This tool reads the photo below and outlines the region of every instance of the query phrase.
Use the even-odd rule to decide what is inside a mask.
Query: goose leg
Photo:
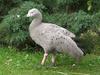
[[[52,59],[51,60],[53,65],[55,65],[55,59],[56,57],[54,52],[52,55]]]
[[[48,54],[49,53],[44,53],[44,56],[42,60],[41,65],[45,65],[44,64],[47,58]]]

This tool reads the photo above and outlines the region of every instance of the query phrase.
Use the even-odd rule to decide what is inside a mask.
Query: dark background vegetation
[[[15,47],[19,49],[20,50],[33,50],[37,51],[41,48],[33,42],[29,36],[28,27],[30,23],[32,20],[32,18],[27,18],[26,15],[29,9],[33,8],[37,8],[38,9],[42,12],[43,16],[43,22],[49,22],[54,23],[67,29],[71,31],[77,35],[76,39],[78,39],[76,42],[88,53],[95,53],[99,51],[100,47],[99,48],[100,44],[100,0],[0,0],[0,46],[13,47]]]

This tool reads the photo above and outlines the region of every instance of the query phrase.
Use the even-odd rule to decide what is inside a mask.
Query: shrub
[[[9,13],[8,12],[8,11],[13,8],[20,4],[22,1],[23,0],[0,0],[0,22],[2,20],[4,15]]]
[[[72,31],[79,35],[81,35],[79,34],[87,31],[87,30],[92,28],[96,25],[95,24],[93,21],[92,16],[83,11],[79,11],[79,12],[74,13],[68,16],[67,22],[68,24],[68,28]]]
[[[32,20],[29,20],[26,16],[27,13],[29,9],[34,8],[35,7],[39,9],[43,9],[45,7],[41,4],[37,4],[31,1],[27,1],[29,2],[25,2],[20,6],[11,10],[10,12],[9,10],[9,14],[6,16],[5,17],[1,24],[0,25],[0,32],[1,32],[0,36],[0,40],[7,43],[9,45],[10,45],[20,48],[20,47],[23,48],[24,46],[24,48],[28,45],[30,45],[30,40],[28,31],[28,27],[31,21]]]
[[[100,11],[98,12],[97,13],[93,15],[93,21],[96,25],[96,26],[93,30],[97,32],[99,32],[100,35],[100,20],[99,22],[100,18]]]
[[[50,14],[46,13],[48,14],[44,13],[44,20],[45,22],[49,22],[54,23],[68,29],[69,30],[78,35],[80,35],[82,33],[88,32],[86,31],[90,29],[96,30],[96,26],[98,29],[97,25],[100,24],[99,22],[99,18],[98,14],[99,16],[98,12],[96,15],[90,15],[85,12],[81,10],[78,12],[76,12],[72,14],[67,14],[66,12],[62,12]]]
[[[59,12],[59,13],[50,14],[46,13],[43,13],[43,21],[53,23],[59,25],[63,27],[67,27],[67,24],[66,23],[68,14],[67,13],[63,13]]]
[[[61,12],[59,11],[69,12],[70,13],[75,12],[81,9],[86,10],[87,8],[87,0],[51,0],[53,1],[49,0],[41,0],[41,1],[45,7],[47,8],[46,11],[48,11],[49,14],[51,14],[55,12],[59,12],[57,11]],[[37,0],[35,0],[37,1],[39,0]],[[39,1],[39,2],[40,2],[40,1]]]
[[[100,11],[100,0],[91,0],[92,2],[92,11],[95,13],[99,11]]]
[[[81,44],[81,48],[82,48],[86,51],[84,52],[91,54],[89,53],[93,53],[98,49],[95,47],[99,47],[100,43],[99,40],[100,42],[100,36],[97,36],[99,35],[91,30],[89,30],[85,33],[81,34],[79,42],[80,46]]]

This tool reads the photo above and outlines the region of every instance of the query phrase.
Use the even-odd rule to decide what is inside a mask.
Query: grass
[[[49,58],[44,66],[42,66],[41,67],[40,62],[43,56],[43,53],[39,52],[40,53],[35,53],[24,51],[16,51],[16,49],[6,48],[0,48],[0,75],[100,75],[100,56],[92,54],[88,55],[85,56],[80,63],[77,64],[73,59],[65,55],[61,54],[57,54],[57,65],[55,66],[51,66],[50,63],[51,63],[50,60],[50,55]],[[73,66],[71,65],[75,64],[77,65]]]

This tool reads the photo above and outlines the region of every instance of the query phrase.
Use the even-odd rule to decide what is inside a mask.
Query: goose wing
[[[72,38],[75,38],[75,34],[64,28],[54,24],[50,24],[51,29],[52,29],[57,32],[59,33],[63,33],[63,34]]]

